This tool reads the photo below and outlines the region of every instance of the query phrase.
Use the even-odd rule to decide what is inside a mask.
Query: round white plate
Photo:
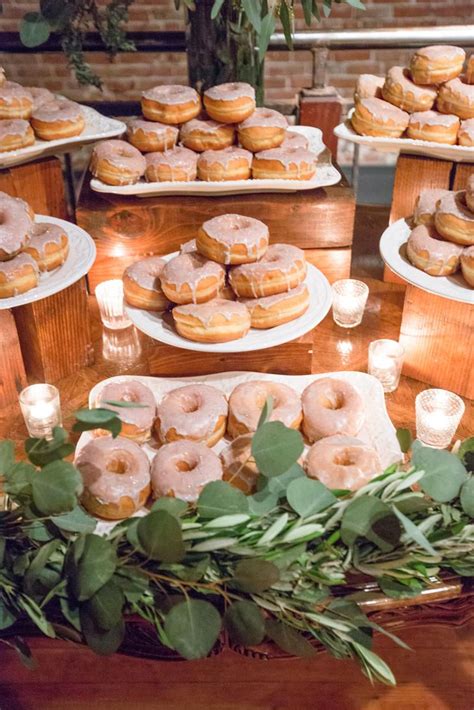
[[[145,197],[176,194],[183,195],[221,195],[251,193],[286,192],[294,192],[313,189],[337,184],[341,179],[340,173],[331,163],[329,157],[319,163],[314,178],[307,180],[263,179],[240,180],[217,182],[196,180],[189,182],[148,182],[142,180],[133,185],[111,186],[93,178],[90,183],[92,189],[98,192]],[[322,132],[318,128],[303,126],[288,126],[291,131],[299,132],[307,138],[310,150],[318,155],[326,149],[322,139]]]
[[[331,288],[325,276],[313,265],[308,264],[306,282],[310,296],[310,303],[306,312],[301,316],[293,321],[267,330],[251,329],[244,338],[224,343],[198,343],[182,337],[175,330],[171,313],[167,313],[165,319],[162,312],[151,312],[131,307],[127,307],[128,314],[136,327],[143,332],[154,339],[175,347],[200,352],[229,353],[255,351],[273,347],[297,339],[312,329],[321,322],[328,312],[332,302]],[[167,261],[179,253],[176,252],[164,257]]]
[[[380,253],[387,266],[396,274],[412,285],[430,293],[452,300],[474,305],[474,292],[467,284],[460,272],[452,276],[432,276],[412,265],[406,255],[406,243],[411,231],[410,227],[404,219],[400,219],[388,227],[382,235],[380,242]]]
[[[338,138],[375,149],[380,152],[399,152],[411,154],[418,154],[458,162],[474,162],[474,147],[469,147],[457,145],[449,145],[437,143],[430,141],[425,141],[406,138],[394,138],[363,136],[356,133],[353,129],[349,120],[338,125],[333,131]]]
[[[38,301],[61,291],[75,283],[89,271],[96,258],[96,248],[93,240],[88,233],[76,225],[64,220],[50,216],[36,215],[35,222],[42,223],[46,222],[58,225],[66,232],[69,240],[69,254],[64,264],[51,272],[41,272],[39,285],[24,294],[9,298],[0,299],[0,310],[6,309]]]

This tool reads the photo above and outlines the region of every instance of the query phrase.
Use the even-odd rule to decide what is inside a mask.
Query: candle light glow
[[[30,436],[38,438],[51,438],[54,427],[61,426],[61,416],[59,392],[56,387],[48,384],[35,384],[26,388],[21,392],[19,397],[20,405],[27,429]]]
[[[346,328],[351,328],[355,327],[361,323],[365,307],[369,292],[367,285],[360,281],[352,279],[344,279],[336,281],[332,286],[333,298],[333,318],[337,325]]]
[[[383,386],[384,392],[389,393],[395,391],[398,386],[403,365],[404,349],[397,341],[386,339],[371,342],[369,346],[368,367],[368,372],[379,380]]]
[[[416,429],[417,437],[423,444],[436,448],[445,448],[449,446],[463,415],[465,407],[463,400],[454,393],[440,389],[429,389],[418,394],[416,398]]]

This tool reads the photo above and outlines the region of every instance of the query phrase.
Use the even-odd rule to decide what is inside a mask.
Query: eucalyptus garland
[[[271,402],[266,403],[252,442],[252,455],[260,471],[256,493],[248,497],[225,481],[206,484],[195,506],[174,498],[158,498],[145,516],[130,518],[115,525],[108,534],[95,534],[96,521],[81,508],[82,478],[72,463],[63,460],[75,451],[64,428],[55,428],[52,441],[30,438],[24,443],[28,461],[15,461],[13,442],[0,442],[0,468],[10,505],[0,513],[0,640],[15,647],[27,665],[33,662],[26,642],[14,635],[15,623],[28,617],[45,636],[83,640],[95,653],[106,655],[115,652],[123,641],[127,616],[138,615],[153,625],[160,643],[189,660],[207,656],[225,629],[232,643],[249,648],[269,639],[290,655],[312,657],[318,642],[337,658],[355,658],[368,677],[390,684],[396,683],[390,668],[372,649],[373,632],[383,633],[404,644],[368,618],[354,601],[340,596],[340,589],[356,571],[374,579],[384,595],[400,598],[416,595],[434,583],[443,569],[474,576],[474,437],[464,442],[456,454],[426,448],[414,441],[410,463],[394,465],[355,493],[328,489],[321,482],[307,478],[298,462],[304,447],[300,433],[270,420]],[[114,437],[121,431],[117,413],[104,409],[78,411],[74,430],[108,429]],[[408,446],[406,430],[399,435]]]

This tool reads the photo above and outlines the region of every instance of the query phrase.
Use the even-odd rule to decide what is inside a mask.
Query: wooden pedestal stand
[[[434,386],[450,390],[469,398],[474,398],[474,291],[472,305],[449,300],[426,292],[412,285],[407,285],[401,326],[400,341],[406,349],[404,374]],[[423,188],[442,188],[458,190],[465,188],[467,177],[474,172],[474,164],[453,163],[448,161],[418,156],[400,155],[397,163],[390,219],[391,223],[412,214],[417,196]],[[386,268],[385,280],[403,282]]]
[[[15,399],[19,390],[26,384],[26,377],[52,382],[91,362],[91,338],[85,279],[80,281],[61,292],[45,299],[7,311],[0,311],[0,407]],[[64,193],[61,164],[57,158],[44,158],[28,164],[0,170],[0,191],[25,199],[37,214],[47,214],[64,219],[68,217]]]

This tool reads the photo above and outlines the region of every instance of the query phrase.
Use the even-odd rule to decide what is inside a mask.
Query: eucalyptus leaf
[[[36,12],[29,12],[24,15],[20,25],[20,39],[24,46],[31,48],[36,47],[46,42],[50,34],[50,27],[48,23],[40,13]]]
[[[81,628],[79,612],[79,605],[69,598],[61,597],[59,601],[61,611],[63,615],[68,622],[75,630],[80,632]]]
[[[258,34],[258,44],[259,60],[261,64],[264,61],[265,55],[268,48],[271,36],[273,34],[276,25],[274,16],[270,12],[262,18],[260,31]]]
[[[270,419],[273,409],[273,397],[269,396],[266,400],[261,412],[257,425],[257,429],[259,428]]]
[[[431,555],[436,557],[437,553],[420,529],[394,505],[392,509],[404,527],[406,534],[410,537],[412,541],[416,543]]]
[[[372,651],[354,642],[354,646],[358,654],[365,662],[371,672],[375,674],[377,678],[388,685],[395,686],[396,682],[395,678],[391,670],[383,660]]]
[[[403,453],[407,453],[410,449],[413,441],[412,435],[409,429],[405,428],[397,428],[396,434],[400,447],[400,448]]]
[[[212,604],[202,600],[189,599],[177,604],[171,608],[165,619],[164,630],[173,648],[183,657],[189,660],[206,657],[213,647],[219,635],[221,628],[221,618],[218,612]]]
[[[84,603],[84,609],[93,621],[95,626],[102,631],[109,631],[118,626],[122,618],[122,611],[125,601],[124,595],[122,589],[111,580],[101,587],[91,598]]]
[[[419,484],[423,491],[437,502],[449,502],[458,496],[462,485],[467,479],[467,473],[464,466],[457,456],[447,451],[434,449],[422,446],[418,441],[413,444],[413,453],[412,462],[418,469],[426,471]]]
[[[419,588],[412,588],[393,578],[388,576],[382,576],[377,578],[377,582],[383,593],[392,598],[399,599],[408,598],[418,596],[422,588],[421,583]]]
[[[257,488],[262,492],[266,492],[277,495],[279,499],[284,499],[286,496],[287,488],[292,481],[299,478],[307,478],[303,468],[296,462],[288,471],[278,476],[271,478],[267,478],[262,475],[257,480]]]
[[[260,644],[263,640],[265,636],[265,623],[264,618],[258,606],[253,602],[246,600],[240,600],[231,604],[227,609],[224,616],[224,625],[230,637],[232,643],[246,647]]]
[[[82,478],[76,468],[70,463],[62,461],[52,461],[33,477],[32,486],[33,501],[37,509],[45,515],[56,515],[71,511],[76,507],[78,496],[82,493],[83,487]]]
[[[224,0],[214,0],[214,3],[212,7],[211,14],[211,20],[215,20],[219,13],[221,9],[224,2]]]
[[[259,33],[261,28],[260,3],[253,0],[241,0],[241,5],[254,29]]]
[[[289,10],[285,0],[283,0],[279,6],[279,16],[281,21],[284,34],[287,45],[292,51],[293,47],[292,21],[291,19]]]
[[[115,548],[108,540],[93,534],[87,534],[78,538],[71,547],[66,560],[67,577],[74,597],[79,601],[84,601],[91,598],[103,585],[107,583],[114,573],[118,562]]]
[[[473,474],[462,486],[460,494],[460,500],[462,507],[464,511],[469,517],[474,518],[474,475]]]
[[[116,407],[123,409],[144,409],[150,406],[146,404],[142,404],[138,402],[131,401],[117,400],[105,400],[100,403],[103,404]]]
[[[310,658],[316,656],[316,650],[304,636],[286,623],[272,619],[266,619],[265,628],[267,636],[275,642],[285,652],[295,656]]]
[[[305,518],[320,512],[337,502],[337,499],[325,485],[319,481],[305,477],[301,477],[294,480],[288,485],[286,497],[290,505],[300,517]]]
[[[264,424],[256,431],[252,439],[252,454],[259,470],[266,477],[278,476],[288,471],[298,460],[304,449],[303,439],[299,431],[287,427],[277,421],[272,421]]]
[[[160,560],[167,563],[178,562],[184,557],[185,551],[181,527],[176,517],[164,510],[159,510],[150,513],[139,520],[137,527],[137,534],[142,548],[149,558],[156,560]]]
[[[260,593],[268,589],[280,579],[280,571],[274,564],[265,560],[257,558],[242,559],[236,564],[232,584],[241,590],[248,593]]]
[[[14,442],[10,440],[4,440],[0,442],[0,476],[4,476],[8,474],[9,471],[15,462],[14,447]]]
[[[33,592],[35,583],[44,568],[48,563],[51,556],[59,547],[62,542],[58,539],[53,539],[38,549],[31,562],[24,576],[24,583],[25,591],[30,594]]]
[[[367,8],[365,6],[361,0],[345,0],[346,3],[357,9],[364,10]]]
[[[25,443],[25,450],[30,460],[34,465],[43,466],[53,461],[63,459],[70,455],[74,450],[74,446],[68,442],[68,433],[61,427],[54,427],[52,433],[53,437],[50,441],[43,438],[28,438]]]
[[[36,468],[27,462],[19,462],[12,465],[5,474],[6,480],[4,487],[5,492],[14,497],[21,496],[27,496],[31,495],[33,480],[36,474]]]
[[[344,543],[349,546],[354,544],[358,538],[364,538],[371,541],[384,552],[390,551],[398,544],[401,533],[401,527],[398,519],[390,507],[377,498],[369,495],[361,495],[350,502],[344,512],[341,523],[341,537]]]
[[[275,494],[265,490],[256,492],[252,495],[247,497],[249,508],[251,514],[258,517],[267,515],[268,513],[276,508],[278,504],[278,496]]]
[[[463,441],[457,453],[457,455],[461,460],[464,464],[466,468],[469,472],[474,473],[474,436]]]
[[[302,0],[302,4],[305,22],[307,26],[311,26],[312,20],[312,0]]]
[[[198,499],[197,504],[199,515],[204,518],[216,518],[223,515],[244,514],[248,514],[248,504],[247,499],[243,492],[224,481],[213,481],[204,486]]]
[[[51,521],[60,529],[68,532],[81,533],[92,533],[95,529],[97,525],[97,520],[85,512],[79,505],[69,512],[61,515],[51,516]]]
[[[80,609],[80,617],[81,629],[88,646],[97,654],[105,656],[111,655],[117,651],[122,643],[125,633],[125,625],[122,618],[112,629],[105,631],[101,631],[95,623],[83,604]]]
[[[8,628],[14,624],[16,620],[16,616],[13,611],[9,608],[0,596],[0,631]]]
[[[156,500],[152,505],[151,512],[162,510],[167,512],[177,518],[185,514],[188,508],[188,504],[184,501],[177,498],[171,497],[161,497]]]
[[[55,638],[56,636],[53,626],[51,624],[48,620],[43,611],[33,599],[25,594],[21,594],[17,599],[17,603],[30,618],[33,623],[42,631],[42,633],[51,638]]]
[[[31,650],[28,645],[24,640],[24,639],[16,635],[11,642],[24,666],[30,670],[34,670],[37,666],[37,662],[32,655]]]
[[[122,425],[121,421],[117,413],[111,410],[100,408],[82,409],[74,412],[77,420],[73,427],[73,431],[80,432],[94,430],[98,428],[108,430],[114,439],[120,434]]]

